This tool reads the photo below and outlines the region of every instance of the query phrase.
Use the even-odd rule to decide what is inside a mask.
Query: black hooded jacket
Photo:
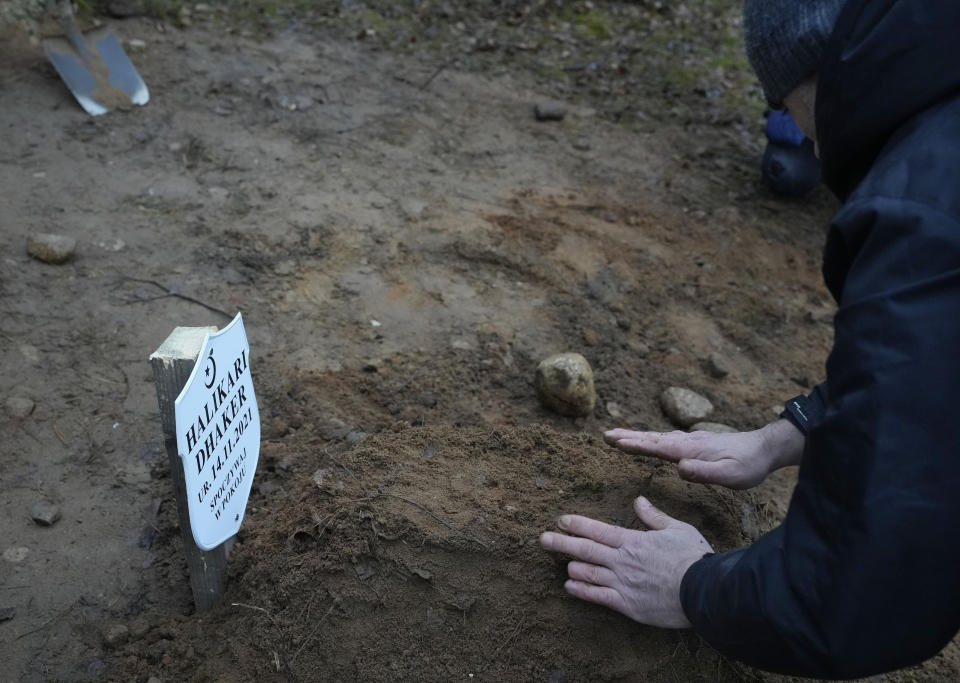
[[[960,3],[955,0],[847,0],[829,43],[818,83],[816,117],[825,181],[845,204],[831,223],[824,254],[823,276],[837,303],[834,345],[827,362],[827,383],[793,405],[806,417],[795,420],[808,434],[798,482],[784,523],[748,548],[705,557],[690,567],[680,588],[684,611],[699,633],[722,653],[762,668],[797,675],[839,678],[863,676],[916,663],[936,654],[960,629],[960,409],[956,401],[960,384]]]

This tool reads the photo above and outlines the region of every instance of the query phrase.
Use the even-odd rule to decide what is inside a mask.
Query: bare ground
[[[716,544],[736,545],[777,522],[790,498],[790,471],[705,519],[701,501],[727,494],[677,483],[670,468],[625,461],[595,440],[607,426],[670,429],[656,398],[667,385],[687,386],[708,395],[718,409],[712,419],[746,430],[773,418],[771,407],[817,382],[830,341],[830,301],[818,274],[823,227],[834,204],[821,189],[805,202],[778,202],[757,179],[761,121],[742,62],[703,62],[703,53],[726,55],[736,13],[704,3],[713,34],[683,16],[611,3],[563,17],[547,2],[526,10],[425,12],[410,17],[372,9],[272,14],[238,2],[235,15],[197,16],[189,29],[139,18],[111,25],[118,34],[148,43],[134,58],[154,97],[148,107],[92,120],[80,112],[36,47],[12,35],[0,42],[0,187],[0,349],[0,394],[36,402],[29,417],[0,414],[0,611],[0,680],[138,680],[379,679],[642,680],[772,678],[720,659],[693,635],[648,630],[563,597],[559,569],[532,547],[538,532],[559,512],[582,511],[630,524],[629,500],[640,491],[692,522],[702,520]],[[192,614],[147,357],[176,325],[223,325],[238,309],[245,315],[264,426],[261,460],[223,607],[204,617]],[[540,358],[567,349],[583,353],[594,367],[599,401],[594,415],[571,421],[539,408],[530,380]],[[77,255],[64,266],[48,266],[26,256],[26,239],[39,231],[76,237]],[[886,680],[947,680],[960,673],[955,645],[929,663]],[[48,529],[31,522],[29,508],[39,498],[59,503],[64,518]],[[532,105],[556,97],[569,103],[563,122],[534,121]],[[718,381],[703,366],[711,350],[725,355],[732,373]],[[117,622],[128,627],[128,642],[108,648],[102,635]],[[344,490],[323,490],[316,472],[335,472]],[[550,470],[542,460],[550,452],[565,468]],[[506,440],[503,449],[482,447],[492,436]],[[496,550],[481,553],[465,533]],[[671,44],[670,30],[691,32]]]

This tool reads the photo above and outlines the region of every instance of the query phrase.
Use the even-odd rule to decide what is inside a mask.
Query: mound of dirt
[[[223,604],[208,614],[130,625],[137,637],[120,652],[126,675],[159,675],[165,680],[510,680],[713,679],[736,676],[737,672],[690,633],[646,628],[610,611],[575,601],[564,593],[565,561],[542,552],[537,538],[561,513],[572,512],[636,528],[631,501],[641,493],[671,514],[697,526],[718,551],[750,541],[744,529],[755,527],[756,509],[748,495],[679,481],[672,466],[625,456],[590,435],[561,433],[546,427],[501,428],[398,425],[335,456],[311,451],[298,454],[297,471],[314,473],[298,477],[281,503],[252,510],[230,559],[233,575]]]

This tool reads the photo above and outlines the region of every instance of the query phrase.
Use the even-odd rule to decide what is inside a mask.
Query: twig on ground
[[[291,658],[290,663],[292,665],[302,651],[313,637],[319,628],[337,605],[337,600],[334,600],[327,612],[318,621],[316,625]]]
[[[33,634],[45,629],[47,627],[67,614],[73,609],[77,602],[73,602],[66,609],[50,618],[40,626],[36,628],[21,634],[16,637],[16,641],[25,637]]]
[[[491,661],[495,659],[497,654],[509,643],[518,636],[523,629],[524,623],[525,625],[526,614],[523,613],[516,628],[493,652],[492,656],[490,657]]]
[[[331,455],[327,454],[327,456],[331,462],[340,467],[344,470],[353,478],[358,481],[360,481],[359,477],[349,468]]]
[[[156,287],[165,293],[154,297],[144,298],[137,298],[124,300],[125,304],[144,303],[170,297],[177,298],[198,305],[211,311],[222,315],[229,319],[235,317],[225,311],[196,298],[179,292],[166,286],[159,282],[152,280],[121,275],[122,279],[133,282],[150,285]]]
[[[424,83],[419,86],[418,90],[424,90],[431,84],[434,79],[438,76],[447,68],[449,64],[449,60],[445,60],[430,76]]]
[[[69,446],[65,438],[59,428],[55,421],[52,426],[53,431],[64,447]]]
[[[242,603],[231,603],[231,606],[239,607],[247,609],[254,610],[262,612],[268,616],[272,622],[276,623],[273,617],[268,610],[264,608],[256,606],[246,604]]]

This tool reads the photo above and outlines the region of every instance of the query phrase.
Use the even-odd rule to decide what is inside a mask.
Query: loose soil
[[[170,680],[210,677],[228,680],[441,680],[479,678],[490,680],[593,680],[640,676],[651,678],[733,676],[734,669],[687,634],[642,627],[601,608],[574,609],[558,588],[565,574],[565,562],[542,552],[536,538],[564,509],[636,527],[631,501],[638,492],[657,500],[663,508],[696,524],[722,550],[748,543],[741,520],[756,529],[757,511],[748,496],[680,482],[671,467],[643,462],[615,452],[593,436],[560,432],[546,427],[418,427],[398,425],[335,457],[304,444],[287,446],[282,455],[314,474],[294,480],[251,515],[231,556],[233,590],[227,604],[207,615],[136,625],[148,634],[121,650],[128,668],[145,677],[159,668]],[[213,631],[234,634],[211,646],[203,645]]]
[[[655,630],[564,596],[562,563],[538,550],[536,537],[566,511],[636,527],[630,504],[639,493],[701,530],[717,549],[737,547],[775,525],[786,510],[795,473],[782,471],[749,495],[681,483],[671,466],[623,457],[597,439],[608,428],[671,429],[656,400],[666,386],[686,386],[711,398],[715,420],[746,430],[770,421],[773,407],[822,379],[833,310],[819,274],[823,229],[835,204],[822,188],[803,201],[785,202],[768,195],[756,177],[762,143],[759,95],[740,54],[737,9],[702,0],[664,9],[655,3],[425,3],[406,13],[389,3],[232,3],[194,10],[191,27],[145,17],[107,24],[119,37],[147,42],[132,58],[151,90],[151,104],[93,119],[82,113],[36,46],[12,32],[0,39],[0,247],[0,398],[30,398],[37,406],[26,418],[0,410],[0,680],[543,680],[781,680],[722,659],[692,633]],[[205,615],[193,612],[148,358],[175,326],[223,325],[243,311],[263,424],[262,453],[244,524],[230,558],[230,583],[221,605]],[[540,408],[531,382],[538,360],[561,350],[582,352],[595,369],[598,399],[595,414],[573,421]],[[57,267],[27,257],[27,236],[44,231],[78,240],[76,257]],[[946,680],[960,677],[956,644],[922,666],[877,680]],[[60,504],[64,517],[50,528],[34,524],[28,510],[41,498]],[[569,110],[562,122],[536,122],[533,106],[562,99]],[[723,380],[711,377],[703,359],[720,352],[732,370]]]

